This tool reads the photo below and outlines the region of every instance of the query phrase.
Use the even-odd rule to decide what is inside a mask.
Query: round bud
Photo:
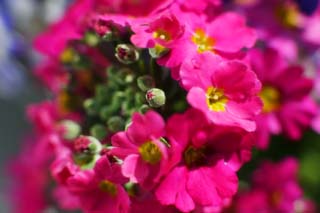
[[[157,108],[163,106],[165,104],[166,98],[164,91],[160,89],[156,88],[151,88],[153,89],[148,90],[146,94],[146,99],[150,107]]]
[[[126,64],[130,64],[135,62],[139,60],[139,53],[138,51],[133,45],[129,44],[118,44],[115,50],[116,51],[115,55],[118,60],[122,63]]]
[[[90,130],[90,134],[94,137],[100,140],[103,140],[107,135],[106,127],[100,124],[95,124],[97,125],[92,126]]]
[[[65,121],[61,121],[60,125],[61,124],[63,128],[63,138],[69,140],[76,139],[74,138],[78,137],[81,131],[81,129],[80,125],[73,121],[69,120],[63,120]]]
[[[144,92],[145,92],[154,87],[155,85],[155,83],[153,77],[149,75],[143,75],[145,76],[141,76],[137,78],[137,84],[140,89]]]
[[[110,118],[107,123],[108,127],[111,132],[117,132],[123,130],[125,125],[124,120],[119,116],[114,116]]]

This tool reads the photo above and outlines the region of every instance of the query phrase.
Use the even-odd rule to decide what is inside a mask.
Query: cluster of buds
[[[33,185],[39,188],[30,198],[21,200],[17,212],[41,212],[48,208],[55,208],[59,210],[79,210],[90,213],[110,212],[114,213],[169,212],[244,212],[271,212],[275,211],[294,212],[298,202],[301,213],[315,211],[311,202],[305,199],[296,178],[296,172],[290,176],[293,187],[299,191],[291,200],[285,199],[291,188],[276,188],[283,180],[272,180],[276,186],[272,192],[278,198],[273,202],[265,202],[263,206],[256,205],[246,209],[241,202],[253,203],[257,197],[254,190],[262,191],[262,199],[269,199],[268,190],[263,188],[263,184],[253,187],[252,192],[237,194],[239,181],[237,173],[242,166],[250,160],[252,148],[267,149],[273,135],[283,134],[294,140],[300,139],[304,130],[312,124],[317,113],[317,102],[310,96],[314,81],[305,76],[302,66],[290,63],[288,58],[293,57],[279,48],[275,48],[268,27],[261,29],[253,23],[251,27],[247,24],[244,16],[226,9],[232,7],[226,6],[219,0],[182,1],[178,0],[154,1],[132,1],[80,0],[74,2],[61,21],[35,39],[35,45],[38,50],[48,56],[49,60],[37,70],[37,74],[52,92],[52,100],[43,104],[32,106],[28,113],[35,126],[35,138],[32,148],[27,149],[28,165],[22,164],[23,156],[14,167],[41,177],[41,184],[33,182],[40,180],[26,179],[26,186]],[[237,0],[233,7],[243,7],[244,14],[255,6],[260,9],[260,5],[245,6]],[[20,186],[14,196],[22,198],[27,188]],[[284,168],[291,168],[292,164],[283,162]],[[46,200],[44,194],[49,192],[52,199]],[[284,9],[291,9],[284,4]]]

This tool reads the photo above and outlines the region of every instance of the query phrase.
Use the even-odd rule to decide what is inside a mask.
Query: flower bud
[[[90,155],[100,153],[101,149],[102,151],[102,146],[99,140],[98,141],[95,137],[89,136],[79,136],[74,142],[74,148],[76,152],[81,153],[86,153]]]
[[[61,124],[63,128],[63,138],[69,140],[76,139],[74,138],[78,137],[81,131],[81,127],[75,122],[70,120],[63,120],[65,121],[61,121],[60,125]]]
[[[118,83],[122,85],[128,84],[132,83],[135,78],[135,75],[133,71],[127,68],[123,68],[125,69],[121,69],[116,73],[115,78],[114,80]]]
[[[140,89],[144,92],[145,92],[154,87],[155,85],[154,78],[153,80],[152,76],[148,75],[143,75],[145,76],[141,76],[137,78],[137,84],[139,88]]]
[[[152,57],[158,59],[156,58],[160,58],[169,52],[169,49],[164,47],[160,45],[157,45],[153,48],[149,48],[149,53],[151,56]]]
[[[143,105],[139,108],[139,112],[141,112],[143,114],[150,110],[151,109],[150,106],[149,106],[145,104]]]
[[[93,47],[97,45],[99,42],[99,37],[95,32],[89,31],[85,33],[84,40],[88,45]]]
[[[156,88],[151,88],[153,89],[148,90],[146,94],[146,99],[150,107],[157,108],[163,106],[165,104],[166,98],[164,91],[160,89]]]
[[[83,104],[84,108],[89,115],[93,115],[97,114],[98,107],[97,106],[96,102],[92,99],[86,99]]]
[[[115,50],[116,51],[115,55],[118,60],[122,63],[126,64],[130,64],[136,62],[139,58],[139,53],[137,49],[132,45],[128,44],[118,44]]]
[[[90,133],[91,135],[96,138],[100,140],[103,140],[106,136],[107,134],[106,127],[100,124],[98,124],[94,125],[92,128],[91,126]]]
[[[108,127],[111,132],[117,132],[123,130],[125,125],[124,120],[119,116],[114,116],[110,118],[107,123]]]

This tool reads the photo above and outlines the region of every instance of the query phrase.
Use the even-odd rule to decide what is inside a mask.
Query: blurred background
[[[38,102],[48,97],[44,89],[32,74],[32,69],[37,62],[41,57],[34,52],[32,48],[32,40],[36,34],[43,30],[45,26],[62,16],[66,7],[71,2],[67,0],[0,0],[0,95],[0,133],[1,137],[0,142],[2,146],[0,150],[0,213],[11,212],[9,203],[8,203],[4,189],[8,187],[9,182],[6,176],[6,166],[19,152],[23,141],[31,128],[25,116],[25,108],[28,104]]]
[[[7,187],[9,183],[6,174],[6,164],[18,154],[23,140],[31,128],[25,116],[25,108],[28,104],[38,102],[50,96],[32,75],[32,69],[37,62],[42,58],[32,50],[32,40],[35,35],[43,30],[48,24],[53,22],[62,16],[67,5],[71,3],[71,0],[0,0],[0,106],[0,140],[1,144],[0,153],[0,189]],[[253,160],[240,171],[240,178],[249,178],[250,173],[262,159],[269,158],[276,160],[288,155],[299,157],[301,163],[300,176],[300,182],[304,187],[306,196],[311,198],[320,204],[320,136],[311,131],[307,131],[302,141],[295,143],[289,142],[285,138],[279,137],[275,138],[270,150],[263,152],[254,152]],[[0,213],[10,212],[10,206],[6,199],[4,190],[0,190]],[[311,11],[313,0],[306,0],[304,1],[298,1],[302,10]]]

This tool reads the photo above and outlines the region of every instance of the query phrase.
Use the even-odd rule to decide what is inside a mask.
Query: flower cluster
[[[34,47],[46,56],[44,62],[35,69],[35,73],[51,92],[51,100],[29,107],[27,113],[34,126],[34,133],[20,158],[13,163],[12,172],[18,183],[12,192],[17,204],[16,212],[40,212],[53,208],[60,210],[80,210],[87,213],[184,212],[219,212],[226,211],[247,212],[292,212],[298,208],[300,212],[313,212],[311,207],[306,210],[302,191],[296,182],[297,162],[290,158],[279,165],[265,164],[255,174],[251,191],[236,196],[234,205],[232,201],[238,190],[239,181],[237,173],[242,166],[250,160],[252,148],[267,149],[272,135],[285,134],[290,139],[299,140],[304,130],[316,121],[317,103],[310,95],[315,81],[305,75],[303,66],[292,63],[297,54],[274,47],[279,36],[278,31],[285,33],[287,28],[304,27],[292,33],[304,33],[302,44],[313,41],[310,30],[314,17],[304,17],[304,24],[298,26],[293,13],[301,14],[291,6],[291,1],[276,8],[277,16],[261,26],[255,23],[247,24],[246,13],[255,10],[267,12],[274,8],[246,4],[240,0],[229,6],[218,0],[186,1],[182,0],[146,1],[79,0],[74,2],[60,21],[52,25],[35,39]],[[234,7],[242,8],[242,14],[235,12]],[[272,29],[275,21],[277,30]]]

